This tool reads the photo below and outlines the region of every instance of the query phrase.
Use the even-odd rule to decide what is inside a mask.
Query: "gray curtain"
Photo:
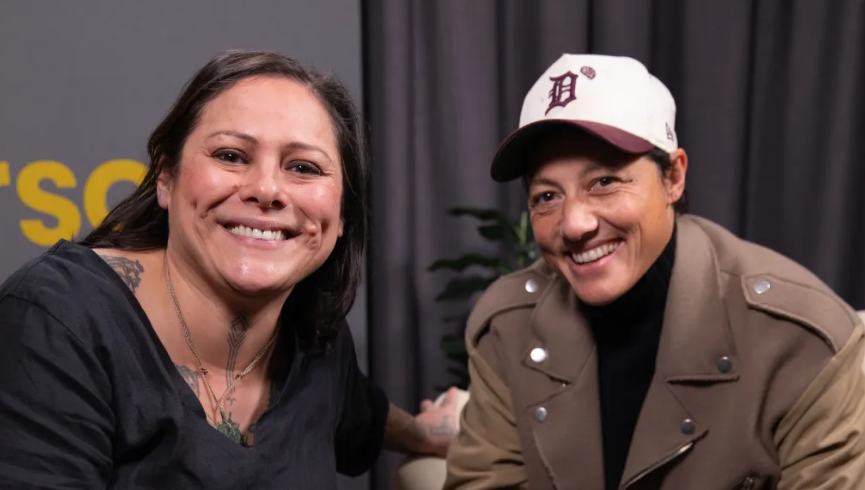
[[[442,320],[450,308],[434,301],[449,276],[425,270],[435,259],[473,251],[496,253],[495,247],[478,236],[473,221],[448,217],[446,209],[456,206],[495,207],[515,215],[526,206],[522,188],[495,184],[489,177],[489,162],[499,142],[516,127],[523,96],[543,70],[564,52],[627,55],[639,59],[670,88],[678,104],[677,131],[691,161],[687,180],[692,212],[715,220],[738,235],[782,252],[811,269],[856,308],[865,308],[865,163],[861,162],[865,142],[865,0],[371,0],[364,3],[365,99],[372,140],[372,236],[370,246],[370,355],[372,376],[398,405],[415,412],[420,399],[438,395],[437,387],[448,382],[447,363],[438,346],[442,335],[458,329]],[[388,488],[398,457],[386,454],[374,475],[375,488]]]

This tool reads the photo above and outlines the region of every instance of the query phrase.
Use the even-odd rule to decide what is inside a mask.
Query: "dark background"
[[[499,142],[516,127],[524,94],[549,64],[565,52],[627,55],[639,59],[670,88],[678,103],[677,133],[690,158],[688,181],[692,212],[716,221],[740,236],[780,251],[814,271],[856,309],[865,309],[865,200],[860,192],[865,180],[861,156],[865,147],[865,0],[296,0],[266,0],[193,2],[109,0],[7,0],[0,2],[0,210],[0,281],[26,260],[46,250],[23,237],[19,222],[33,218],[55,227],[56,219],[24,205],[15,184],[24,165],[37,160],[55,160],[69,167],[77,182],[65,189],[45,180],[40,187],[66,198],[81,212],[83,234],[89,227],[81,199],[88,175],[103,161],[124,158],[143,161],[146,138],[195,69],[217,52],[230,47],[273,49],[334,72],[345,81],[368,117],[372,147],[372,230],[365,284],[350,317],[361,363],[397,404],[415,413],[421,400],[439,395],[438,387],[451,380],[439,343],[442,335],[460,330],[442,318],[460,309],[434,301],[452,275],[426,270],[437,259],[469,252],[502,253],[498,247],[478,236],[473,220],[450,217],[445,210],[457,206],[498,208],[516,217],[526,206],[520,185],[497,185],[489,178],[489,162]],[[389,488],[398,455],[386,454],[374,472],[372,484],[377,490]],[[132,187],[127,183],[110,188],[109,206]],[[365,477],[341,482],[345,488],[367,488]]]

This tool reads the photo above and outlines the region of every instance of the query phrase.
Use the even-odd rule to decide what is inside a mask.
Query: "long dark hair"
[[[360,280],[364,248],[367,236],[368,212],[367,206],[368,152],[363,121],[347,89],[332,75],[319,73],[290,58],[272,52],[260,51],[229,50],[213,58],[197,72],[184,88],[167,115],[151,134],[147,145],[149,168],[142,182],[132,194],[113,208],[102,222],[79,243],[94,248],[112,248],[131,251],[153,250],[166,247],[169,234],[168,213],[157,204],[156,183],[161,170],[174,174],[187,138],[197,124],[203,108],[212,99],[241,80],[252,76],[271,76],[285,78],[303,84],[315,95],[330,114],[338,144],[343,173],[343,189],[341,207],[344,229],[331,254],[322,266],[295,286],[283,308],[282,318],[289,318],[305,350],[314,356],[328,351],[355,299]]]

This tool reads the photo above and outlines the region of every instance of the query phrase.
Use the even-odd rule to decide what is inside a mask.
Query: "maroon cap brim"
[[[646,153],[654,148],[654,144],[614,127],[590,121],[555,119],[546,119],[529,124],[513,132],[500,146],[493,160],[491,171],[492,178],[498,182],[506,182],[522,177],[527,170],[529,152],[533,150],[533,146],[540,136],[552,128],[564,126],[576,127],[603,140],[613,146],[624,152],[637,155]]]

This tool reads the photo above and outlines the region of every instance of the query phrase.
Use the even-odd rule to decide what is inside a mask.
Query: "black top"
[[[675,256],[675,229],[672,238],[661,255],[634,287],[613,303],[600,307],[583,306],[582,310],[597,342],[605,485],[606,490],[614,490],[619,488],[636,423],[655,370],[655,364],[661,333],[667,294]]]
[[[336,489],[337,472],[355,476],[367,470],[380,453],[388,407],[388,399],[359,372],[349,328],[342,328],[333,350],[321,357],[307,357],[289,333],[279,342],[280,354],[290,364],[282,390],[256,424],[254,447],[247,448],[231,441],[208,424],[201,404],[174,365],[139,304],[118,274],[90,249],[63,240],[41,256],[22,267],[0,287],[0,486],[5,489],[209,489]]]

